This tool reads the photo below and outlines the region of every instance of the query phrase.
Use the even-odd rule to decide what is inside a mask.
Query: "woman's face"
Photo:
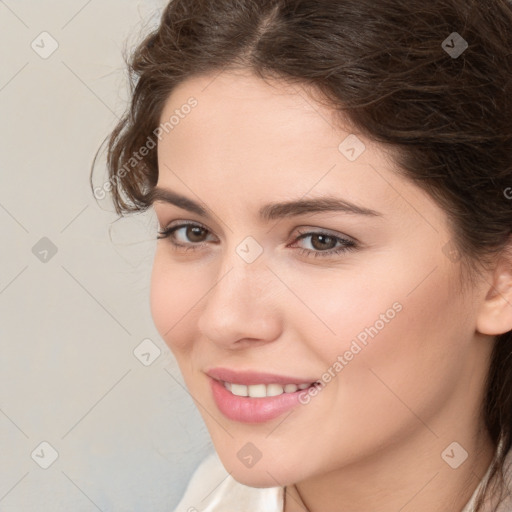
[[[420,189],[397,174],[383,148],[336,126],[331,111],[315,102],[305,91],[277,81],[271,85],[251,75],[226,73],[190,79],[175,90],[166,103],[161,119],[163,123],[174,117],[158,143],[159,194],[154,206],[161,229],[178,228],[158,242],[152,275],[151,306],[156,327],[176,357],[187,386],[202,415],[224,465],[238,481],[254,486],[279,486],[378,457],[398,447],[430,446],[442,466],[441,452],[454,440],[463,445],[467,435],[463,425],[473,423],[490,347],[475,335],[476,294],[460,292],[460,265],[444,212]],[[317,380],[317,387],[305,388]]]

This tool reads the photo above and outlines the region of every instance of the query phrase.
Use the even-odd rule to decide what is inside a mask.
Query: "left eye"
[[[299,248],[300,253],[309,256],[317,257],[320,256],[328,256],[352,250],[356,248],[356,242],[350,239],[319,231],[313,231],[311,232],[302,232],[294,241],[291,246],[302,240],[309,238],[312,249],[303,248]],[[176,250],[183,250],[187,251],[199,249],[207,240],[209,230],[201,225],[189,223],[184,223],[174,226],[170,226],[160,231],[157,239],[163,239],[168,238]]]
[[[300,249],[301,254],[310,255],[317,257],[331,256],[352,250],[356,248],[356,242],[350,239],[322,232],[309,232],[305,233],[301,233],[294,243],[300,240],[310,238],[310,244],[314,249]],[[326,244],[330,247],[325,247]]]

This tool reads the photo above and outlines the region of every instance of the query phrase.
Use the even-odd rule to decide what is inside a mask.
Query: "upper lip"
[[[283,385],[288,384],[310,384],[316,382],[318,379],[307,379],[281,375],[273,374],[251,370],[243,371],[237,371],[232,369],[216,367],[205,371],[207,375],[216,380],[237,384],[249,385],[262,384],[279,384]]]

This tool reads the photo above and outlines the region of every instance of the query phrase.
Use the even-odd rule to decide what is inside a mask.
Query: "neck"
[[[490,465],[496,449],[486,431],[480,437],[475,436],[473,443],[470,439],[460,440],[459,444],[468,452],[468,458],[455,470],[440,456],[456,437],[444,436],[425,441],[425,434],[375,455],[369,459],[320,476],[315,477],[286,488],[284,512],[365,512],[372,510],[383,512],[445,512],[447,509],[458,512],[462,511]]]

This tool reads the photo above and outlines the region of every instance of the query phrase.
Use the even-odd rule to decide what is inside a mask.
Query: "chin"
[[[290,485],[303,478],[303,475],[299,474],[295,471],[290,471],[283,462],[270,454],[270,457],[263,457],[251,467],[247,467],[241,462],[236,454],[217,451],[219,457],[224,467],[236,481],[250,487],[261,488],[280,487],[278,486]]]
[[[282,475],[274,473],[272,470],[262,466],[257,469],[254,467],[250,469],[245,469],[237,468],[231,472],[231,476],[238,482],[247,486],[257,488],[268,488],[288,485],[288,482],[283,482]],[[226,469],[230,471],[229,466]]]

